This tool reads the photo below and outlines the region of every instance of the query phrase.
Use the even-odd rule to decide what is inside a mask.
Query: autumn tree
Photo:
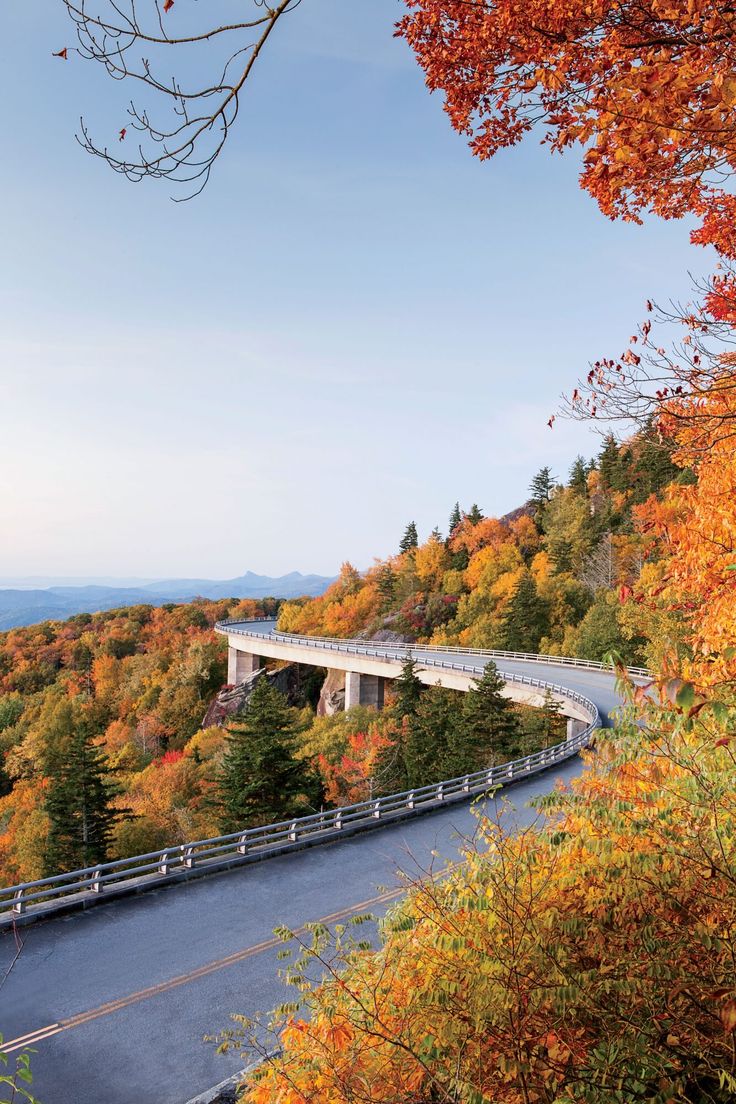
[[[431,90],[442,90],[452,126],[470,137],[472,151],[482,159],[517,143],[536,128],[544,128],[544,139],[554,152],[580,145],[584,152],[581,182],[607,216],[639,221],[648,209],[667,219],[693,213],[701,219],[692,240],[716,244],[727,256],[736,253],[736,199],[727,188],[736,166],[736,28],[731,7],[713,0],[666,6],[654,0],[626,0],[615,6],[600,1],[572,8],[536,0],[524,5],[483,0],[470,5],[459,0],[406,0],[411,12],[401,21],[400,32],[414,50]]]

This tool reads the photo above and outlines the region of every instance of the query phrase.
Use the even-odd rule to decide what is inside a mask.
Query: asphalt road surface
[[[217,875],[119,900],[0,935],[0,1030],[11,1057],[27,1045],[32,1048],[33,1091],[42,1104],[181,1104],[244,1066],[239,1054],[217,1055],[213,1044],[202,1040],[231,1026],[230,1014],[263,1012],[294,996],[278,979],[277,943],[272,930],[281,923],[295,929],[310,921],[338,922],[357,912],[381,913],[400,894],[406,878],[457,859],[464,842],[473,836],[477,821],[469,805],[459,804],[410,821]],[[504,659],[499,668],[555,682],[583,693],[597,703],[604,719],[617,702],[612,675],[603,672]],[[558,778],[568,780],[582,769],[577,758],[504,791],[517,810],[508,823],[529,823],[536,815],[526,803],[550,790]]]
[[[457,858],[464,839],[472,837],[477,822],[469,807],[459,805],[409,822],[215,876],[145,894],[18,930],[21,952],[11,931],[0,937],[0,1030],[13,1054],[26,1036],[36,1053],[32,1059],[35,1094],[43,1104],[181,1104],[246,1064],[236,1053],[221,1056],[202,1038],[231,1026],[230,1013],[266,1011],[294,995],[278,980],[274,927],[282,923],[294,928],[318,918],[336,921],[359,911],[383,912],[386,892],[400,891],[404,877]],[[525,803],[550,789],[556,778],[570,779],[581,769],[576,758],[557,769],[507,790],[521,823],[535,816]]]

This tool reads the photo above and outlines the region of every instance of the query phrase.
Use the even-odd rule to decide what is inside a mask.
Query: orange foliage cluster
[[[705,752],[685,729],[683,712],[651,706],[652,730],[638,728],[632,719],[611,744],[605,744],[571,794],[559,793],[553,801],[553,826],[507,837],[488,821],[483,828],[484,844],[444,878],[418,884],[383,924],[383,947],[375,954],[343,947],[335,962],[331,945],[319,932],[294,971],[301,978],[315,972],[314,985],[300,982],[309,1020],[286,1008],[276,1022],[284,1054],[260,1071],[242,1097],[243,1104],[344,1104],[422,1100],[498,1101],[502,1104],[658,1100],[680,1104],[693,1099],[732,1100],[736,1085],[733,1055],[736,1003],[732,957],[736,951],[736,886],[735,882],[736,762],[730,752],[712,746]],[[654,742],[643,752],[642,732]]]
[[[649,598],[684,613],[689,626],[689,637],[694,655],[687,672],[705,687],[726,682],[736,686],[736,468],[736,456],[731,435],[722,433],[723,421],[736,419],[736,393],[731,388],[715,390],[697,401],[697,417],[689,422],[686,416],[680,419],[678,438],[680,462],[692,465],[698,480],[693,486],[670,488],[662,503],[650,502],[640,509],[641,523],[658,541],[664,557],[659,576],[645,592]],[[712,434],[711,447],[703,451],[702,442],[708,418],[712,418],[717,431]]]
[[[231,600],[162,607],[138,606],[15,629],[0,635],[0,884],[41,876],[48,822],[43,808],[46,757],[54,726],[54,711],[64,699],[82,697],[99,735],[98,741],[123,791],[119,803],[130,812],[116,830],[115,851],[120,854],[136,853],[206,834],[217,828],[206,802],[209,760],[222,749],[223,735],[219,729],[212,735],[198,731],[211,696],[226,680],[225,644],[212,632],[215,621],[229,616],[256,617],[264,612],[260,602]]]
[[[453,127],[471,136],[472,150],[483,159],[516,142],[540,123],[546,125],[546,140],[555,151],[578,145],[586,147],[581,182],[606,215],[638,221],[648,209],[668,219],[697,214],[702,223],[692,236],[695,242],[714,245],[725,255],[736,256],[736,199],[723,184],[736,167],[736,14],[730,5],[706,0],[673,3],[669,0],[624,0],[615,6],[603,0],[580,3],[539,0],[478,0],[405,0],[411,11],[399,24],[399,32],[413,48],[431,90],[442,90]]]

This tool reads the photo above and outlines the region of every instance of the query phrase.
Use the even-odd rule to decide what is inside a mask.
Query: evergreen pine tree
[[[111,771],[100,748],[93,743],[94,734],[82,706],[66,701],[59,704],[54,714],[54,748],[45,766],[50,780],[43,800],[49,823],[45,862],[47,876],[65,871],[88,867],[106,861],[113,827],[124,811],[113,807],[113,799],[120,790],[111,782]]]
[[[548,611],[546,602],[539,596],[533,577],[527,570],[523,575],[520,582],[509,603],[504,618],[502,635],[504,648],[512,651],[533,653],[538,651],[540,640],[546,634],[548,627]]]
[[[390,605],[395,597],[396,581],[396,575],[390,563],[382,563],[377,571],[376,580],[377,589],[383,600],[384,608]]]
[[[543,705],[525,711],[525,734],[523,742],[525,754],[530,754],[542,749],[555,745],[565,739],[566,731],[566,722],[559,705],[550,689],[546,689],[544,696]]]
[[[587,484],[588,468],[583,457],[578,454],[570,470],[568,485],[572,489],[578,494],[583,495],[587,495]]]
[[[484,517],[484,516],[477,504],[474,503],[466,516],[469,522],[473,525],[477,525]]]
[[[392,688],[394,696],[393,713],[397,721],[401,723],[404,717],[412,717],[416,713],[424,688],[423,684],[416,675],[416,662],[412,656],[407,656],[402,665],[402,674],[394,680]]]
[[[406,553],[418,547],[418,535],[415,522],[411,521],[407,527],[400,543],[399,549],[401,553]]]
[[[449,521],[449,535],[451,535],[456,527],[461,523],[462,517],[461,511],[459,506],[459,502],[456,502],[451,513]]]
[[[598,467],[600,474],[602,487],[606,490],[625,490],[625,482],[622,462],[619,447],[613,434],[607,434],[598,461]]]
[[[535,517],[541,515],[551,498],[555,484],[550,468],[546,465],[535,475],[529,488],[530,492],[529,504],[534,509]]]
[[[323,797],[321,784],[308,762],[294,758],[295,737],[299,729],[296,711],[288,706],[285,696],[263,674],[256,683],[248,701],[244,714],[228,728],[227,746],[217,783],[217,800],[220,810],[220,821],[223,832],[232,832],[242,828],[264,824],[306,814],[319,806]]]
[[[458,735],[458,742],[467,765],[464,770],[472,772],[493,764],[506,762],[518,756],[522,734],[518,718],[510,700],[503,695],[504,682],[491,660],[486,666],[482,677],[476,680],[464,697]]]
[[[438,685],[430,688],[424,692],[413,715],[408,716],[404,749],[404,756],[407,772],[407,782],[410,787],[418,787],[458,775],[464,771],[462,752],[457,748],[455,736],[459,713],[456,691],[449,691]]]

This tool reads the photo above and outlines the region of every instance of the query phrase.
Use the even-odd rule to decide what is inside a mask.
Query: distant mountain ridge
[[[196,579],[165,579],[136,586],[80,585],[63,585],[40,588],[0,588],[0,631],[48,620],[64,619],[78,613],[98,611],[139,604],[161,605],[170,602],[186,602],[198,597],[213,599],[230,598],[295,598],[303,595],[318,597],[333,582],[333,578],[292,572],[279,577],[262,576],[249,571],[242,576],[226,580]]]

